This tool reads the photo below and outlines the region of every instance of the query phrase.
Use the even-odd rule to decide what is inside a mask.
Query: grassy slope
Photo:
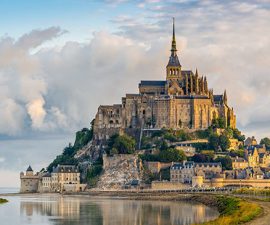
[[[216,219],[215,220],[203,223],[203,225],[234,225],[239,224],[250,221],[262,212],[262,208],[258,205],[254,203],[251,203],[239,198],[223,196],[218,196],[217,199],[217,207],[220,213],[220,216]]]

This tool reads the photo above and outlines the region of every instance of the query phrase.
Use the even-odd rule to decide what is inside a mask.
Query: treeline
[[[76,165],[78,164],[78,160],[74,158],[74,156],[77,152],[80,149],[85,146],[88,142],[92,140],[93,136],[93,130],[92,128],[88,129],[89,128],[84,128],[80,131],[77,131],[75,141],[73,145],[70,142],[68,146],[63,149],[63,153],[60,155],[58,155],[48,167],[47,169],[50,173],[53,169],[54,166],[55,168],[58,164],[67,165]]]

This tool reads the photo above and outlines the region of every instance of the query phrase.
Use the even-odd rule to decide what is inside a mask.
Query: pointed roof
[[[176,55],[177,47],[176,49],[176,45],[175,30],[175,21],[173,17],[173,29],[172,44],[171,49],[172,55]]]
[[[177,52],[176,43],[175,32],[175,28],[174,17],[173,20],[173,33],[172,37],[171,50],[171,55],[167,66],[180,67],[181,67],[181,65],[176,52]]]
[[[26,171],[29,172],[33,171],[33,170],[30,165],[29,166]]]

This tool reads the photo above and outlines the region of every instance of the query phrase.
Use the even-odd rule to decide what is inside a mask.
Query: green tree
[[[214,153],[209,151],[208,153],[198,153],[191,157],[191,160],[195,162],[212,162],[214,157]]]
[[[228,149],[230,146],[230,142],[228,136],[225,134],[223,134],[219,136],[219,144],[222,150],[223,151],[229,150]]]
[[[163,162],[175,162],[182,161],[186,159],[186,157],[183,151],[182,150],[178,150],[174,148],[169,148],[165,150],[160,152],[159,157],[160,161]]]
[[[214,118],[212,121],[212,125],[210,125],[214,128],[224,128],[222,129],[226,128],[225,119],[222,117],[218,117],[220,118]]]
[[[232,161],[230,157],[228,156],[224,157],[217,157],[215,160],[215,162],[221,162],[222,166],[222,168],[228,170],[232,170]]]
[[[267,137],[266,137],[260,140],[260,142],[261,146],[263,144],[265,144],[266,148],[270,148],[270,139]]]
[[[245,139],[245,135],[242,135],[241,131],[240,131],[236,128],[234,129],[233,130],[233,138],[234,138],[240,141],[244,141]]]
[[[112,136],[111,137],[108,142],[108,149],[105,151],[109,154],[112,149],[117,149],[113,151],[115,152],[118,151],[119,154],[131,154],[135,152],[135,147],[136,143],[134,138],[125,134],[120,136],[120,135],[117,134]]]
[[[218,135],[213,133],[213,134],[210,135],[208,139],[209,143],[209,148],[214,150],[217,151],[219,147],[219,137]]]

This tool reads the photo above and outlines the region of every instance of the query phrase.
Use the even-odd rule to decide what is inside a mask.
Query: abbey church
[[[220,95],[214,95],[213,90],[208,88],[207,78],[200,75],[196,69],[195,75],[192,70],[183,70],[179,59],[177,55],[177,50],[174,23],[173,24],[173,31],[171,47],[171,54],[166,69],[166,80],[144,80],[139,83],[139,94],[127,94],[122,99],[122,104],[106,105],[99,106],[95,119],[94,126],[94,138],[97,140],[106,140],[112,135],[116,133],[126,132],[131,130],[154,129],[170,128],[171,129],[184,129],[193,131],[208,128],[211,124],[213,120],[220,117],[224,119],[226,126],[236,128],[236,117],[232,108],[229,107],[226,92]]]

